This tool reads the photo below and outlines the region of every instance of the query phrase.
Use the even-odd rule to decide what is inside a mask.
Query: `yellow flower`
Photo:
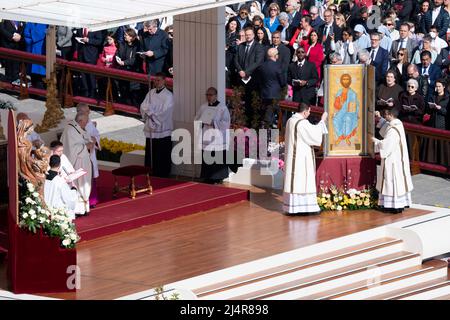
[[[357,203],[358,206],[362,206],[363,202],[364,201],[358,200]]]
[[[371,205],[370,204],[370,202],[371,201],[368,200],[364,201],[364,205],[367,206]]]
[[[336,206],[335,208],[335,205],[331,205],[330,209],[331,207],[331,210],[335,210]]]

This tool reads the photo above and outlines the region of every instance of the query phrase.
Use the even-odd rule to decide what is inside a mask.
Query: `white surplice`
[[[78,201],[79,197],[77,190],[72,190],[68,185],[63,177],[57,175],[51,180],[46,179],[44,185],[44,197],[46,205],[49,207],[57,209],[64,208],[69,211],[71,219],[75,219],[75,214],[84,214],[84,206]]]
[[[323,134],[328,133],[324,120],[315,125],[312,124],[300,114],[296,113],[287,122],[285,137],[285,174],[284,183],[283,210],[288,213],[311,212],[315,212],[320,211],[316,197],[316,171],[315,156],[313,146],[321,146]]]

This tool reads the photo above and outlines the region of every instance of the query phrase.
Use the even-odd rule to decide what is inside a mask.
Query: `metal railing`
[[[73,106],[74,102],[84,102],[101,107],[105,107],[107,112],[112,113],[116,110],[132,115],[139,115],[139,111],[136,107],[113,102],[112,85],[112,80],[131,81],[149,85],[148,76],[145,74],[113,68],[108,68],[95,65],[57,58],[55,67],[61,75],[60,77],[58,94],[62,106],[69,107]],[[421,170],[428,170],[450,175],[450,169],[449,165],[427,163],[420,160],[420,138],[427,138],[446,142],[450,142],[450,131],[437,129],[408,123],[404,123],[405,131],[412,141],[413,149],[411,153],[412,167],[412,172],[417,173]],[[41,96],[46,96],[46,91],[41,89],[29,88],[27,84],[28,80],[26,76],[26,64],[30,63],[43,65],[47,64],[45,56],[33,54],[26,52],[4,48],[0,48],[0,58],[14,60],[21,63],[21,86],[15,86],[5,82],[0,82],[0,88],[18,91],[20,92],[20,98],[28,98],[29,93]],[[85,97],[73,95],[72,76],[75,73],[83,73],[92,74],[98,77],[107,79],[107,85],[105,99],[93,99]],[[284,100],[279,102],[281,111],[289,111],[293,112],[297,111],[298,103]],[[317,106],[311,106],[311,112],[313,116],[319,116],[323,113],[324,109]],[[169,88],[173,88],[173,79],[167,78],[166,83]],[[233,94],[233,89],[226,89],[226,95],[229,99]],[[282,123],[279,128],[283,132]]]

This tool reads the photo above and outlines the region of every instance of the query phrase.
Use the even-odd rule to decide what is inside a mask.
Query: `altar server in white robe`
[[[66,182],[70,183],[73,182],[69,180],[68,175],[74,172],[75,170],[65,154],[64,153],[64,148],[63,144],[59,140],[55,140],[50,143],[50,147],[52,154],[53,155],[57,155],[60,157],[61,163],[60,172],[60,176],[64,178]]]
[[[155,87],[149,91],[141,105],[140,111],[145,122],[144,131],[146,137],[145,158],[145,166],[152,167],[152,175],[159,177],[169,177],[171,169],[171,157],[172,145],[171,136],[173,128],[173,115],[174,102],[172,92],[165,87],[165,75],[162,73],[156,73],[154,81]]]
[[[379,119],[377,126],[380,128],[380,135],[384,138],[380,140],[376,138],[372,138],[375,145],[375,151],[380,153],[381,161],[381,169],[378,173],[376,189],[379,191],[379,197],[378,204],[385,212],[394,213],[400,213],[412,204],[411,197],[411,193],[413,186],[410,171],[410,165],[404,128],[402,122],[397,118],[398,114],[398,110],[395,108],[383,110],[381,119],[378,111],[375,118]]]
[[[91,187],[91,192],[89,201],[91,207],[95,207],[99,202],[98,198],[97,185],[97,179],[99,175],[98,163],[96,155],[96,150],[101,150],[100,138],[100,134],[97,128],[96,123],[89,118],[90,113],[90,109],[88,105],[83,103],[77,104],[77,113],[83,113],[87,115],[89,120],[86,126],[85,130],[90,138],[90,139],[94,144],[94,150],[90,154],[92,165],[93,171]]]
[[[90,140],[90,138],[85,130],[88,120],[87,115],[81,113],[76,115],[75,120],[70,121],[66,127],[61,137],[61,141],[64,146],[64,152],[69,160],[72,164],[75,170],[83,169],[88,173],[74,181],[74,183],[80,195],[79,201],[84,205],[86,214],[89,212],[89,198],[91,190],[92,170],[92,165],[90,157],[90,152],[92,152],[94,148],[94,144]]]
[[[321,146],[323,134],[328,134],[326,125],[326,121],[328,114],[324,112],[319,123],[315,125],[311,124],[307,119],[310,114],[310,107],[302,102],[299,106],[299,111],[290,118],[287,123],[285,137],[285,172],[283,202],[283,209],[286,214],[308,215],[320,213],[316,195],[317,191],[316,186],[316,173],[315,156],[313,146]]]
[[[201,178],[207,183],[215,184],[216,183],[222,183],[223,179],[228,178],[228,166],[226,162],[226,155],[229,145],[230,114],[226,105],[217,100],[217,89],[213,87],[209,87],[206,92],[207,102],[201,105],[194,120],[194,126],[196,135],[196,142],[197,150],[202,150],[202,157]]]
[[[47,206],[56,209],[64,208],[69,211],[70,218],[74,219],[76,214],[83,214],[84,210],[83,206],[80,206],[78,200],[78,193],[76,189],[71,189],[63,177],[61,177],[60,172],[61,161],[59,155],[52,155],[49,160],[50,169],[48,172],[44,185],[44,198]]]

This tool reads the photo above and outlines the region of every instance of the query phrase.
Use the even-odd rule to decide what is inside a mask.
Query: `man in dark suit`
[[[388,69],[389,55],[388,51],[380,46],[381,34],[377,32],[374,32],[370,35],[371,47],[366,49],[370,52],[369,53],[371,61],[370,64],[374,66],[376,70],[375,76],[377,84],[379,84],[383,82]]]
[[[234,61],[235,62],[236,70],[239,76],[239,81],[238,85],[244,85],[245,91],[245,96],[244,98],[247,123],[251,123],[253,116],[253,112],[251,104],[252,100],[252,92],[257,90],[257,81],[254,79],[253,74],[256,70],[264,61],[265,52],[264,47],[255,40],[255,33],[252,27],[247,27],[245,30],[245,36],[246,42],[242,43],[238,46]]]
[[[390,60],[397,60],[398,58],[398,52],[401,48],[405,48],[407,50],[409,61],[407,62],[411,61],[415,47],[415,42],[410,38],[409,37],[409,33],[410,29],[409,24],[405,23],[401,23],[399,31],[400,37],[399,39],[394,41],[391,47],[390,56]]]
[[[25,46],[24,35],[23,33],[24,29],[24,23],[18,21],[4,20],[0,24],[0,41],[1,47],[17,50],[24,50]],[[8,82],[13,82],[17,83],[15,80],[19,79],[20,62],[12,60],[5,60],[5,77]]]
[[[417,65],[419,73],[423,77],[428,80],[429,88],[428,93],[426,98],[430,98],[434,93],[435,85],[436,80],[441,77],[441,72],[440,68],[435,65],[436,64],[431,63],[431,53],[426,50],[420,53],[421,63]]]
[[[319,27],[318,32],[319,40],[322,44],[324,48],[324,52],[327,57],[332,51],[331,46],[331,40],[333,36],[335,43],[342,39],[342,29],[334,22],[333,15],[332,11],[327,9],[324,13],[325,24]]]
[[[143,26],[142,34],[140,34],[140,52],[144,52],[143,57],[145,57],[146,65],[148,74],[153,75],[164,71],[164,63],[167,55],[169,51],[169,40],[168,36],[165,31],[161,30],[158,26],[158,20],[151,20],[144,22],[144,28]]]
[[[422,20],[422,28],[421,32],[426,34],[430,32],[431,26],[436,26],[439,31],[439,37],[446,40],[446,36],[450,21],[450,17],[448,12],[445,9],[443,5],[444,0],[434,0],[435,6],[433,10],[428,10]]]
[[[96,65],[99,55],[102,46],[106,37],[105,31],[89,31],[87,27],[82,29],[77,29],[74,34],[74,38],[78,39],[80,41],[76,41],[76,48],[78,55],[78,61],[86,63]],[[96,86],[95,75],[82,73],[81,76],[81,94],[88,97],[95,98],[96,96]]]
[[[316,67],[313,63],[306,61],[306,54],[304,49],[301,47],[296,50],[296,54],[298,61],[290,64],[288,71],[288,84],[292,85],[293,91],[293,101],[301,103],[302,102],[311,105],[315,105],[316,95],[316,88],[318,80],[318,76]]]
[[[263,128],[271,128],[276,124],[274,115],[278,114],[279,108],[278,102],[281,98],[282,89],[286,86],[286,78],[282,71],[281,65],[278,61],[278,50],[275,48],[270,48],[267,53],[267,60],[258,69],[258,77],[260,96],[261,97],[264,110]]]

